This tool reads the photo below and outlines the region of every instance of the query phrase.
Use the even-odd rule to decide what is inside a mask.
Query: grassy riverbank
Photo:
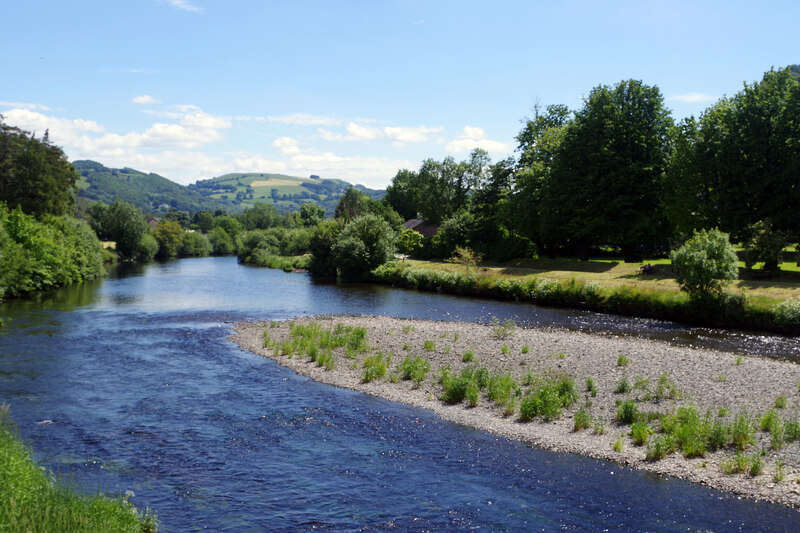
[[[645,275],[638,273],[641,265],[610,260],[580,261],[571,260],[525,259],[498,265],[484,265],[468,269],[448,263],[427,261],[397,261],[385,264],[372,271],[369,277],[372,281],[410,288],[482,297],[528,301],[543,305],[579,308],[625,315],[663,319],[705,326],[775,331],[793,334],[800,333],[800,273],[788,271],[773,279],[757,279],[758,271],[744,271],[742,277],[724,297],[712,300],[694,301],[680,291],[667,261],[653,262],[653,274]]]
[[[32,452],[20,439],[13,424],[8,415],[8,406],[0,406],[0,531],[41,533],[58,532],[116,532],[149,533],[157,531],[157,520],[149,510],[141,513],[127,501],[127,497],[111,497],[100,494],[93,495],[83,494],[53,477],[52,473],[38,466],[32,458]]]
[[[510,323],[486,325],[373,317],[325,316],[262,324],[239,324],[233,341],[315,380],[430,409],[446,419],[555,450],[583,454],[686,479],[751,497],[767,499],[800,508],[800,364],[712,350],[673,346],[664,342],[556,330],[519,328]]]

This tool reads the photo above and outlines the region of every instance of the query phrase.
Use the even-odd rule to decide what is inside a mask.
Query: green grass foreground
[[[451,264],[426,261],[389,262],[370,272],[370,281],[409,288],[498,299],[527,301],[546,306],[578,308],[623,315],[663,319],[704,326],[773,331],[792,334],[800,334],[800,287],[793,272],[786,274],[792,279],[766,280],[741,280],[734,285],[734,290],[716,298],[697,301],[679,291],[668,264],[654,263],[654,274],[645,276],[638,273],[639,265],[610,261],[527,260],[501,266],[464,269]]]
[[[157,531],[157,518],[148,510],[141,513],[123,497],[111,497],[101,494],[91,495],[83,494],[53,477],[51,472],[37,465],[31,457],[31,451],[18,436],[16,429],[8,414],[8,406],[2,405],[0,409],[0,531],[15,532],[45,533],[56,532],[122,532],[151,533]]]

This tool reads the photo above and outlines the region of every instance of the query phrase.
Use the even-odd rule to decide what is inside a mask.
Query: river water
[[[157,511],[163,531],[473,531],[605,530],[614,531],[717,531],[796,530],[800,517],[798,510],[743,499],[678,480],[630,470],[612,463],[545,451],[440,420],[429,412],[310,381],[263,358],[244,351],[227,339],[233,321],[279,319],[318,313],[372,314],[419,318],[476,321],[511,318],[521,325],[549,325],[645,336],[797,359],[797,339],[689,329],[673,324],[422,293],[379,286],[318,283],[304,275],[238,265],[234,258],[201,258],[137,267],[104,280],[63,289],[32,300],[0,303],[0,402],[10,404],[13,418],[43,464],[87,489],[114,492],[133,491],[132,503]]]

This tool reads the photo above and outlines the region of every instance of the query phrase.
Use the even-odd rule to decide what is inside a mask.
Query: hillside
[[[94,201],[99,200],[109,204],[117,198],[135,205],[143,212],[157,214],[166,212],[171,208],[192,212],[221,209],[228,211],[241,210],[231,202],[204,196],[157,174],[148,174],[129,168],[113,169],[96,162],[86,160],[72,162],[82,177],[79,183],[79,196]]]
[[[323,207],[328,215],[333,214],[339,200],[352,184],[336,179],[321,179],[315,176],[303,178],[279,174],[259,173],[232,173],[207,180],[203,180],[188,186],[190,190],[196,191],[207,197],[232,202],[243,207],[248,207],[260,201],[270,203],[276,206],[279,212],[299,210],[302,204],[313,202]],[[365,193],[375,200],[382,198],[386,191],[370,189],[356,184],[355,188]]]
[[[258,202],[265,202],[275,205],[279,212],[297,211],[305,203],[316,203],[324,208],[328,215],[332,215],[339,200],[352,184],[336,179],[302,178],[278,174],[256,173],[233,173],[183,186],[154,173],[147,174],[130,168],[112,169],[93,161],[81,160],[72,162],[82,177],[79,186],[79,197],[111,203],[117,198],[132,203],[144,212],[158,214],[174,208],[192,213],[202,210],[214,211],[220,209],[230,212],[240,212]],[[376,200],[381,198],[386,191],[369,189],[357,184],[356,188]]]

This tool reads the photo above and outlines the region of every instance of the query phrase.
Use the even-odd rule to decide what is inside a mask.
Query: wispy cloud
[[[488,139],[485,132],[482,128],[470,126],[465,126],[459,137],[446,145],[447,152],[458,153],[467,152],[476,148],[480,148],[490,152],[506,152],[510,151],[509,146],[501,142]]]
[[[142,105],[162,103],[153,97],[145,94],[145,95],[136,96],[132,99],[133,103]]]
[[[363,125],[356,122],[349,122],[346,127],[346,134],[338,133],[321,128],[318,129],[319,134],[324,140],[333,141],[360,141],[382,139],[390,140],[397,145],[402,145],[408,143],[414,143],[429,142],[431,134],[441,132],[444,128],[440,126],[435,127],[423,126],[410,127],[392,126],[386,126],[381,128]]]
[[[696,92],[690,92],[685,94],[672,96],[665,99],[668,101],[675,101],[685,103],[703,103],[716,101],[718,98],[717,96],[709,95],[704,93]]]
[[[22,109],[34,111],[47,111],[51,109],[44,105],[32,103],[24,103],[14,102],[0,101],[0,107],[4,107],[18,109]]]
[[[300,113],[277,116],[271,116],[267,118],[268,121],[292,125],[311,126],[333,126],[340,125],[342,121],[338,118],[320,115],[316,115]]]
[[[190,12],[198,12],[202,11],[202,8],[192,4],[187,0],[165,0],[168,4],[177,9]]]

